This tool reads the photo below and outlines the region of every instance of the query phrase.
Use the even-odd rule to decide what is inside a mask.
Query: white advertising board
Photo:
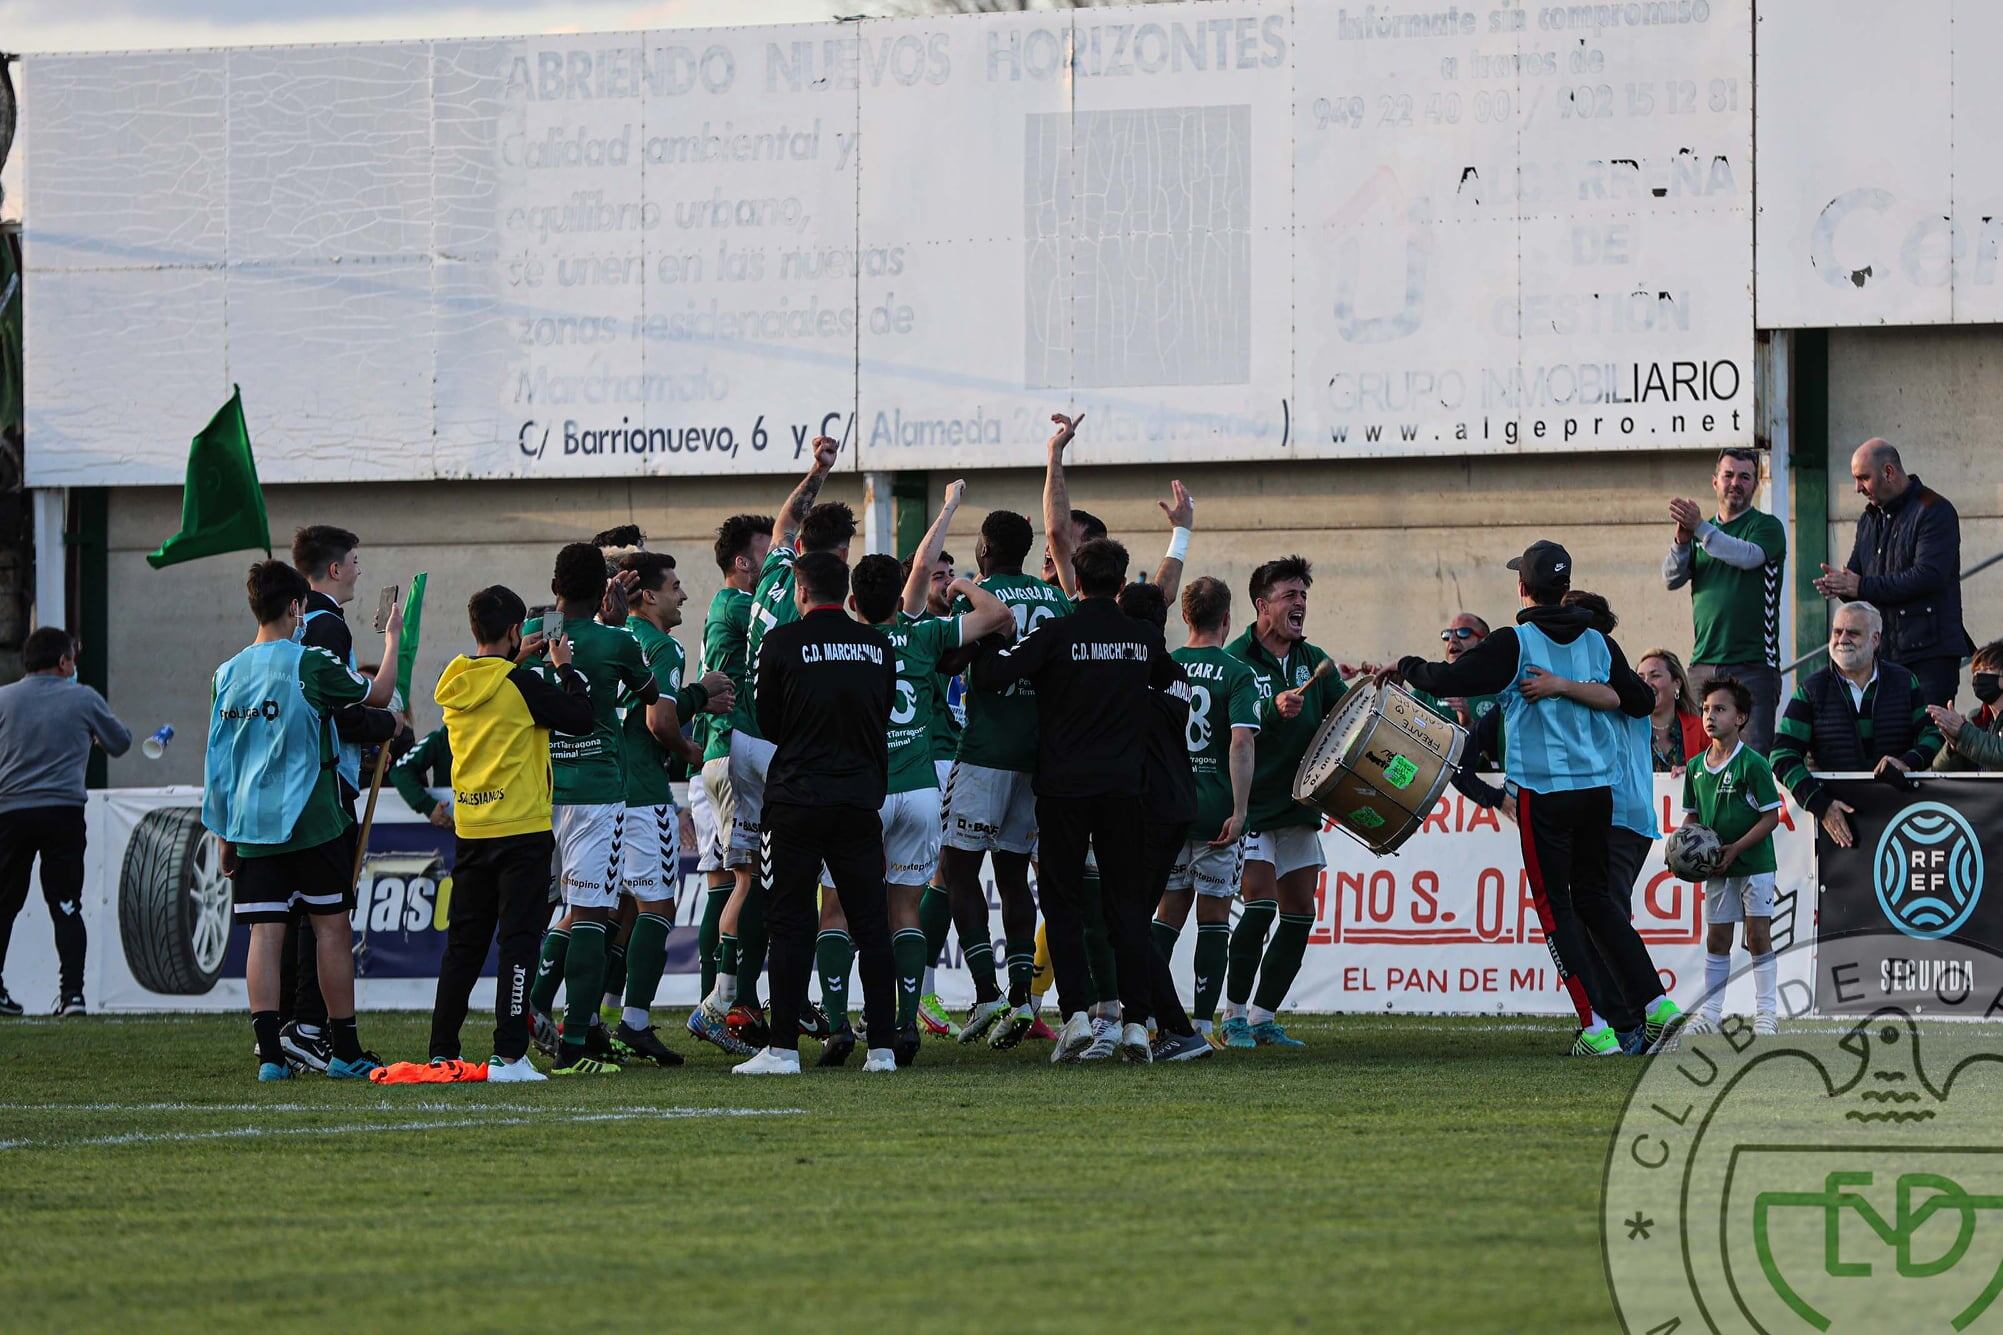
[[[1892,6],[1865,0],[1760,0],[1758,39],[1759,207],[1757,225],[1757,316],[1762,328],[2003,322],[2003,154],[1995,145],[1995,128],[2003,122],[2003,84],[1993,76],[1994,55],[2003,44],[2003,8],[1989,0],[1911,0]]]
[[[1709,446],[1752,439],[1750,0],[1452,8],[1224,0],[1216,4],[519,39],[47,57],[23,61],[30,484],[176,484],[189,437],[239,382],[266,482],[793,472],[816,432],[848,437],[847,465],[878,470],[1033,463],[1052,410],[1086,411],[1079,463]]]
[[[1308,1011],[1561,1015],[1571,1009],[1532,902],[1515,827],[1450,792],[1396,857],[1379,857],[1331,828],[1321,838],[1329,864],[1316,895],[1316,921],[1289,1006]],[[199,789],[116,789],[91,794],[86,811],[89,834],[83,912],[90,938],[85,990],[94,1008],[113,1010],[242,1010],[244,929],[227,926],[228,894],[199,826]],[[392,792],[383,795],[353,917],[359,945],[358,1004],[367,1009],[429,1009],[450,912],[452,837],[419,820]],[[1687,1002],[1702,992],[1703,895],[1665,871],[1658,842],[1632,892],[1635,920],[1670,992]],[[1777,946],[1813,941],[1814,828],[1789,801],[1776,836],[1781,894],[1773,931]],[[46,909],[37,891],[17,923],[6,970],[10,990],[30,1006],[53,1005],[57,982]],[[693,942],[702,898],[692,858],[688,860],[659,1003],[686,1007],[699,998]],[[954,940],[939,972],[939,993],[958,1007],[972,1002],[973,985]],[[1192,983],[1194,925],[1179,940],[1173,967],[1186,1000]],[[1680,782],[1662,777],[1656,791],[1665,830],[1679,822]],[[493,996],[490,977],[477,988],[468,1044]],[[1785,967],[1805,977],[1811,952],[1784,953]],[[998,903],[990,884],[991,931],[1003,934]],[[1730,1003],[1749,1013],[1750,1001],[1732,994]],[[181,926],[174,934],[153,930],[160,922]]]

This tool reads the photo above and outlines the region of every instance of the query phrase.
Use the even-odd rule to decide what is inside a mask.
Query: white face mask
[[[299,605],[299,610],[295,612],[295,625],[290,637],[293,642],[303,642],[305,634],[305,622],[303,605]]]

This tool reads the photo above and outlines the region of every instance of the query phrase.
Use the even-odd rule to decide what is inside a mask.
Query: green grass
[[[1612,1329],[1595,1213],[1607,1141],[1640,1064],[1564,1060],[1565,1025],[1303,1016],[1306,1053],[1234,1053],[1184,1066],[1051,1068],[1042,1043],[1005,1055],[929,1041],[916,1067],[889,1077],[813,1070],[792,1081],[730,1078],[723,1055],[703,1047],[681,1071],[633,1068],[614,1078],[518,1087],[360,1086],[312,1079],[257,1085],[242,1016],[0,1022],[0,1143],[0,1199],[0,1325],[13,1332],[100,1329],[252,1330],[341,1324],[429,1330],[853,1330],[1304,1329],[1543,1332]],[[392,1057],[423,1053],[425,1016],[364,1016],[363,1041]],[[758,1117],[662,1117],[660,1110],[799,1110]]]

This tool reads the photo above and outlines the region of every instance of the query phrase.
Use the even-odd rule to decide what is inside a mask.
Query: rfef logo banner
[[[1864,777],[1833,779],[1826,785],[1834,798],[1850,805],[1853,846],[1844,849],[1818,827],[1816,848],[1819,888],[1818,934],[1824,938],[1868,932],[1883,952],[1857,966],[1874,976],[1856,979],[1855,996],[1842,980],[1824,970],[1816,1008],[1827,1013],[1855,1013],[1867,993],[1878,1001],[1889,995],[1916,1007],[1928,997],[1951,999],[1965,990],[2003,982],[1966,976],[1968,953],[1942,948],[1955,941],[1993,952],[2003,950],[2003,891],[1985,890],[1987,869],[2003,858],[2003,776],[1915,776],[1916,787],[1908,792]]]

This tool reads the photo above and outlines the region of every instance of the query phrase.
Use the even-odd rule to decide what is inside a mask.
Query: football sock
[[[1268,930],[1277,915],[1278,906],[1275,898],[1246,901],[1230,943],[1226,993],[1236,1011],[1242,1008],[1251,995],[1254,981],[1258,973]]]
[[[627,947],[614,943],[608,943],[606,950],[604,977],[607,990],[601,998],[601,1005],[619,1006],[621,1002],[621,991],[625,984],[627,968]]]
[[[601,995],[606,962],[606,926],[602,921],[574,921],[565,958],[566,994],[567,1000],[563,1030],[563,1043],[566,1048],[582,1047],[593,1019],[597,1016],[598,999]]]
[[[1224,985],[1232,933],[1228,923],[1199,924],[1195,950],[1195,989],[1193,1013],[1205,1027],[1214,1020],[1217,1004]]]
[[[892,939],[893,961],[898,980],[896,1020],[899,1027],[916,1023],[921,979],[924,972],[929,943],[925,931],[906,928],[898,931]]]
[[[1272,1013],[1282,1005],[1301,967],[1314,919],[1312,914],[1279,913],[1277,927],[1266,950],[1260,971],[1254,1005]]]
[[[666,964],[667,944],[672,925],[664,915],[644,911],[635,919],[626,954],[626,965],[623,981],[608,972],[608,976],[624,984],[623,1007],[629,1013],[624,1017],[629,1026],[644,1027],[644,1017],[636,1026],[630,1012],[637,1010],[644,1015],[651,1008]]]
[[[1276,1018],[1276,1012],[1254,1003],[1249,1009],[1248,1018],[1249,1023],[1255,1026],[1272,1021]]]
[[[1006,940],[1008,989],[1008,999],[1012,1005],[1023,1005],[1028,1003],[1035,972],[1035,957],[1036,951],[1034,938],[1024,939],[1011,937]]]
[[[740,911],[738,938],[740,947],[735,994],[740,1003],[756,1008],[759,1003],[758,980],[765,968],[768,937],[763,908],[764,890],[755,881]]]
[[[853,941],[847,931],[827,930],[819,933],[815,949],[816,969],[819,975],[823,1008],[833,1029],[838,1031],[849,1027],[848,994],[851,972],[855,957]]]
[[[984,1001],[995,999],[999,994],[991,942],[982,941],[964,946],[965,964],[975,983],[977,999]]]
[[[1703,1014],[1715,1025],[1722,1017],[1727,983],[1729,978],[1731,959],[1730,954],[1714,954],[1707,952],[1705,956],[1705,994],[1702,1006]]]
[[[949,894],[944,888],[936,884],[929,884],[922,892],[918,908],[919,929],[922,933],[926,946],[925,962],[928,976],[925,985],[928,992],[932,990],[931,970],[941,956],[952,921]]]
[[[1180,930],[1155,918],[1151,923],[1151,934],[1155,945],[1164,959],[1172,959],[1175,947],[1179,938]]]
[[[1032,1004],[1040,1011],[1042,1007],[1042,998],[1054,985],[1054,969],[1049,958],[1047,921],[1039,920],[1035,936],[1034,974],[1030,986]]]
[[[326,1032],[335,1057],[341,1060],[351,1062],[359,1060],[364,1056],[359,1042],[356,1016],[352,1015],[344,1018],[328,1017]]]
[[[551,929],[543,939],[535,978],[530,991],[530,1005],[539,1014],[549,1014],[553,1006],[558,988],[562,985],[565,974],[565,964],[571,933],[564,929]]]
[[[251,1019],[261,1062],[284,1065],[286,1061],[279,1039],[282,1022],[280,1012],[274,1010],[253,1012]]]
[[[698,952],[701,975],[701,995],[708,996],[713,988],[717,971],[721,919],[730,891],[730,886],[711,887],[706,894],[698,932]]]
[[[1777,959],[1775,953],[1770,952],[1752,956],[1756,1013],[1772,1015],[1777,1013]]]
[[[737,995],[737,982],[740,969],[741,948],[738,936],[731,933],[722,933],[719,938],[716,971],[710,995],[714,995],[719,1004],[727,1008],[734,1003]]]

